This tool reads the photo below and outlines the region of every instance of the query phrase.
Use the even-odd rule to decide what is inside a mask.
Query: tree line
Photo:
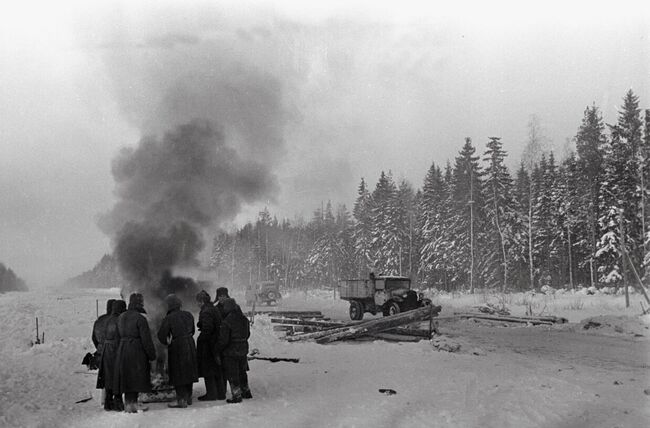
[[[0,261],[0,293],[11,291],[27,291],[28,288],[24,280],[17,276],[13,271],[13,270],[7,267],[2,263]]]
[[[373,189],[362,177],[352,213],[342,204],[334,208],[330,202],[316,209],[311,219],[278,220],[265,209],[257,219],[230,233],[220,233],[214,239],[210,262],[219,282],[237,285],[263,280],[276,280],[288,288],[332,286],[341,278],[365,277],[370,272],[409,276],[423,286],[447,290],[472,290],[479,288],[517,290],[538,288],[542,286],[617,285],[633,280],[632,271],[642,275],[650,263],[650,190],[650,110],[641,111],[638,98],[631,89],[625,95],[615,124],[606,124],[596,104],[587,107],[573,139],[575,147],[561,159],[547,148],[539,120],[533,115],[529,123],[526,146],[518,167],[513,173],[506,165],[507,154],[499,137],[490,137],[480,150],[468,137],[454,160],[441,164],[432,163],[421,187],[416,189],[406,180],[395,181],[391,173],[382,171]]]

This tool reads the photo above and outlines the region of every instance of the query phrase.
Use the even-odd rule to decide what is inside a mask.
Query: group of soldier
[[[231,398],[227,399],[227,403],[237,403],[252,396],[248,383],[248,339],[250,335],[249,321],[235,300],[229,297],[227,287],[217,289],[215,306],[209,294],[203,290],[196,295],[196,301],[200,308],[198,323],[199,336],[194,344],[194,317],[190,312],[183,310],[181,300],[173,293],[164,298],[168,310],[157,333],[158,340],[167,347],[169,384],[175,386],[176,402],[167,405],[173,408],[185,408],[192,403],[193,383],[198,382],[199,376],[204,378],[206,394],[198,397],[200,401],[226,400],[226,381],[230,384]],[[107,312],[96,320],[93,327],[92,339],[97,349],[98,369],[97,388],[105,390],[104,406],[106,410],[126,411],[134,414],[138,409],[138,394],[152,392],[150,368],[151,361],[156,360],[156,352],[147,319],[141,314],[145,314],[143,294],[134,293],[129,296],[128,307],[124,300],[108,300]]]

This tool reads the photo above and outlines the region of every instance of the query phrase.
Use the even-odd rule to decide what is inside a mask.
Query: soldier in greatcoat
[[[94,356],[97,367],[100,367],[104,346],[106,331],[106,324],[112,313],[112,305],[115,300],[113,299],[109,299],[106,304],[106,313],[99,316],[93,325],[92,336],[92,341],[96,349]],[[96,385],[96,389],[102,389],[102,404],[105,404],[106,399],[105,380],[101,372],[99,370]]]
[[[211,302],[210,294],[203,290],[196,295],[197,302],[200,306],[199,320],[197,324],[200,333],[197,339],[197,356],[198,376],[204,378],[206,390],[206,394],[197,398],[202,401],[226,400],[226,386],[223,377],[223,372],[220,359],[215,349],[221,324],[221,317],[218,311]]]
[[[101,362],[99,366],[99,377],[104,379],[106,390],[106,396],[104,406],[104,410],[111,410],[124,411],[124,406],[121,394],[114,394],[113,390],[115,367],[116,355],[120,340],[118,329],[118,316],[126,310],[126,302],[122,300],[114,300],[112,307],[112,312],[106,323],[106,331]]]
[[[192,401],[192,384],[198,381],[196,347],[193,336],[195,329],[192,313],[181,310],[182,303],[176,295],[170,293],[165,300],[168,307],[168,311],[158,332],[158,338],[163,344],[168,346],[168,358],[169,382],[176,388],[177,403],[167,405],[173,408],[186,408]]]
[[[144,309],[144,300],[142,294],[133,292],[130,296],[127,310],[119,316],[117,321],[120,340],[116,357],[113,391],[117,394],[124,393],[125,411],[129,413],[136,413],[138,393],[151,391],[150,362],[156,359],[156,353],[148,323],[142,313],[147,313]]]
[[[233,298],[227,298],[222,300],[224,315],[221,326],[217,346],[217,350],[221,355],[221,359],[223,364],[226,377],[230,385],[232,398],[227,400],[228,403],[238,403],[242,401],[242,398],[253,398],[249,387],[247,374],[248,366],[247,357],[249,348],[248,343],[248,339],[250,336],[250,328],[249,321]]]

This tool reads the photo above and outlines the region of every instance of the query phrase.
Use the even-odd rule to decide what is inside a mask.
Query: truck
[[[259,304],[264,303],[268,305],[275,304],[282,298],[279,289],[279,285],[274,281],[261,281],[248,286],[245,292],[245,301],[247,306],[252,306],[254,303]]]
[[[339,281],[338,290],[340,298],[350,302],[349,315],[352,320],[363,320],[364,313],[368,312],[374,315],[381,312],[385,317],[431,304],[431,299],[423,298],[422,294],[411,289],[411,278],[400,276],[381,275],[377,276],[371,274],[368,279],[348,279]]]

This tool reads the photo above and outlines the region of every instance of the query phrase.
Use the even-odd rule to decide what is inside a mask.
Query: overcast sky
[[[269,165],[277,178],[278,190],[242,212],[235,221],[244,222],[266,205],[281,216],[309,215],[323,200],[352,205],[361,176],[374,186],[381,170],[392,170],[395,179],[406,178],[419,188],[431,162],[442,163],[456,155],[466,137],[471,137],[481,153],[489,136],[500,136],[515,167],[526,139],[526,125],[532,113],[538,116],[555,152],[562,155],[567,139],[574,137],[586,106],[596,102],[610,124],[616,120],[616,107],[630,87],[640,96],[642,107],[650,109],[650,14],[645,2],[544,2],[532,9],[513,2],[459,2],[453,9],[428,2],[329,2],[306,10],[302,2],[144,2],[92,2],[22,2],[0,8],[0,260],[33,285],[54,284],[90,268],[110,249],[110,240],[97,228],[97,219],[114,205],[111,163],[121,147],[135,146],[143,135],[157,135],[194,118],[209,119],[225,131],[228,144],[244,156]]]

